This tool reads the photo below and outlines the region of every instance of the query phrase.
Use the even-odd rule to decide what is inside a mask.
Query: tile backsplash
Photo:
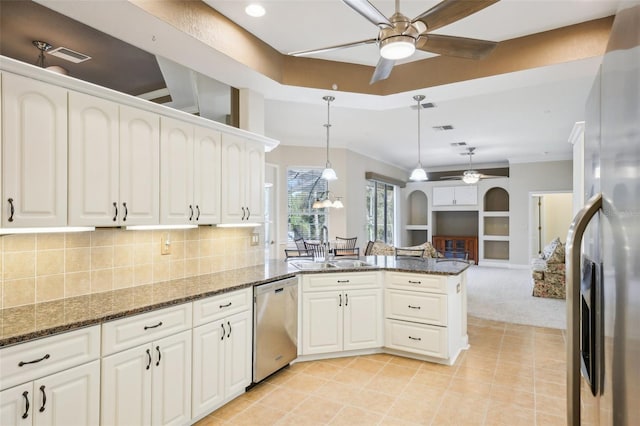
[[[0,237],[0,308],[5,308],[112,290],[256,265],[264,264],[264,248],[262,244],[250,246],[251,234],[258,231],[262,242],[262,228],[221,228],[202,226],[194,229],[163,231],[129,231],[118,228],[100,228],[93,232],[7,235]],[[170,254],[161,255],[162,239],[166,233],[170,238]]]

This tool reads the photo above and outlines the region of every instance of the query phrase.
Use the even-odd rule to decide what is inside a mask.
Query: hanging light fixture
[[[330,126],[331,128],[330,119],[330,103],[336,98],[332,96],[324,96],[323,98],[327,103],[327,123],[323,126],[327,128],[326,129],[327,138],[326,145],[326,164],[325,168],[322,173],[321,177],[328,181],[337,180],[337,176],[335,170],[333,169],[329,160],[329,154]]]
[[[416,95],[412,98],[417,102],[418,118],[418,129],[417,133],[418,139],[418,164],[416,168],[412,172],[409,179],[412,181],[423,181],[428,180],[427,174],[422,165],[421,161],[420,138],[420,119],[421,101],[423,101],[425,97],[424,95]]]
[[[464,183],[469,184],[474,184],[478,182],[480,178],[480,173],[472,168],[472,157],[475,153],[474,154],[475,147],[471,147],[467,148],[468,152],[465,154],[469,156],[469,169],[463,172],[462,179]]]
[[[45,61],[45,57],[44,53],[52,49],[52,45],[44,41],[35,40],[31,42],[40,52],[35,65],[48,70],[54,72],[61,74],[66,75],[68,74],[68,70],[60,66],[54,65],[50,66],[46,66]]]
[[[312,209],[333,208],[340,209],[344,207],[340,197],[335,197],[331,191],[321,192],[319,197],[316,199],[312,205]]]

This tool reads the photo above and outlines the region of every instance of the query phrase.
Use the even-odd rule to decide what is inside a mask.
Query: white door
[[[302,320],[302,355],[321,353],[341,351],[343,346],[343,312],[344,300],[341,292],[319,292],[315,293],[303,293]]]
[[[264,193],[265,171],[265,157],[263,145],[246,142],[246,167],[245,171],[246,175],[245,202],[247,210],[247,220],[250,222],[264,222]]]
[[[120,425],[124,426],[133,425],[147,426],[151,424],[151,384],[153,360],[151,345],[143,345],[102,358],[101,407],[101,424],[113,426]]]
[[[109,101],[76,92],[69,92],[69,224],[75,226],[117,226],[123,216],[119,203],[119,125],[118,104]]]
[[[8,73],[3,73],[2,78],[3,87],[2,98],[2,129],[4,133],[2,140],[2,227],[63,226],[67,225],[67,90]]]
[[[433,187],[433,206],[446,205],[454,205],[454,187]]]
[[[160,183],[160,154],[159,115],[126,106],[120,106],[120,174],[119,186],[120,190],[121,225],[151,225],[159,223]]]
[[[227,334],[225,337],[225,379],[226,397],[243,393],[245,388],[251,383],[252,377],[252,315],[251,311],[247,311],[228,317],[223,321]]]
[[[478,205],[478,191],[477,186],[473,185],[469,185],[467,186],[461,186],[455,187],[455,205]]]
[[[222,137],[222,158],[221,221],[224,223],[235,223],[243,221],[246,217],[245,196],[245,162],[244,141],[236,136],[224,134]]]
[[[224,357],[224,350],[225,346],[223,336],[226,332],[222,327],[223,321],[217,321],[193,329],[192,401],[192,417],[195,418],[207,413],[220,406],[224,400],[224,376],[225,372]]]
[[[220,202],[221,180],[221,136],[219,132],[210,129],[199,127],[195,127],[194,162],[194,199],[196,211],[196,217],[195,219],[198,224],[216,224],[220,222]]]
[[[343,350],[349,350],[374,348],[383,346],[383,328],[382,289],[367,289],[365,290],[348,290],[344,292],[344,343]]]
[[[191,329],[154,342],[152,346],[153,357],[152,396],[152,412],[151,417],[152,425],[181,425],[188,424],[191,419],[191,350],[192,344]]]
[[[160,173],[161,188],[160,211],[162,224],[190,224],[196,216],[195,207],[193,199],[193,125],[169,118],[161,117],[161,149],[160,158],[161,164]]]
[[[34,426],[76,426],[95,425],[99,424],[100,412],[100,360],[95,361],[34,381],[34,388],[36,405],[34,409]]]
[[[0,425],[7,426],[31,426],[34,410],[33,381],[28,383],[4,390],[0,392]]]

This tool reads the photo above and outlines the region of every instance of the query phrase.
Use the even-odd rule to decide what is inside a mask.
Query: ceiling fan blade
[[[370,84],[373,84],[377,81],[387,79],[389,76],[395,63],[395,60],[391,60],[380,57],[370,82]]]
[[[500,0],[445,0],[418,16],[412,21],[415,22],[419,21],[426,25],[426,31],[432,31],[436,29],[447,25],[464,18],[477,12],[499,1]]]
[[[453,56],[472,59],[480,59],[486,56],[492,52],[498,44],[497,42],[467,38],[434,34],[425,34],[420,36],[416,44],[417,49],[442,55]]]
[[[444,176],[439,178],[441,179],[439,180],[461,180],[462,178],[462,176]]]
[[[391,27],[392,25],[388,18],[386,17],[376,8],[367,0],[342,0],[345,4],[375,25],[378,26],[386,26]]]
[[[323,48],[301,51],[292,52],[287,55],[294,56],[302,56],[316,54],[344,48],[359,46],[360,45],[373,44],[377,42],[377,39],[373,38],[374,39],[369,39],[355,42],[347,43]]]

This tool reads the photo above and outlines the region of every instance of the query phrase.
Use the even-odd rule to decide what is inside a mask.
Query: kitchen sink
[[[336,260],[329,263],[335,266],[335,267],[342,268],[353,268],[368,267],[372,267],[376,265],[374,265],[360,260],[352,259],[346,259],[342,260]]]
[[[337,267],[332,264],[323,262],[305,261],[297,261],[295,262],[291,262],[292,265],[301,270],[320,270],[333,269]]]

